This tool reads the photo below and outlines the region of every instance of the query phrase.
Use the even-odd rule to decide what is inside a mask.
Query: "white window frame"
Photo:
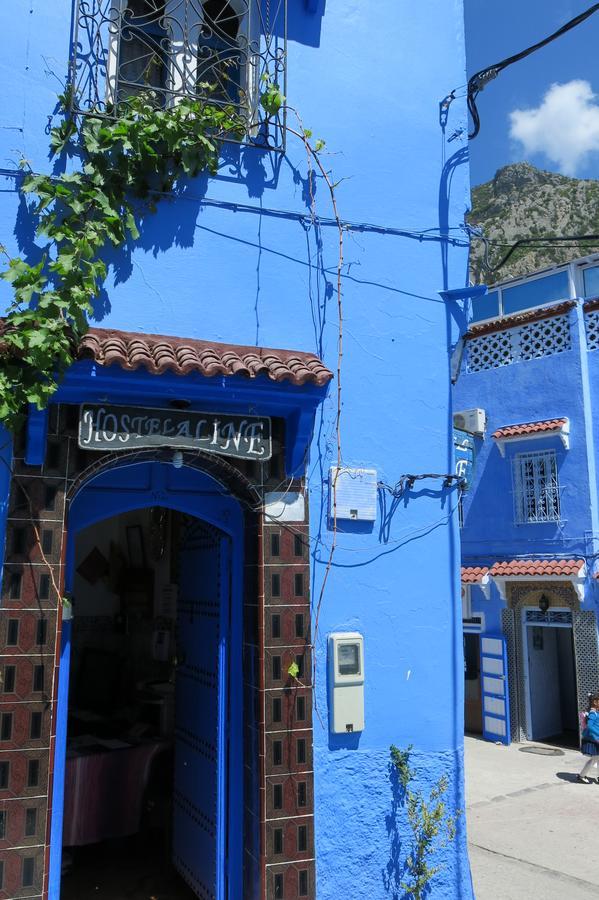
[[[595,256],[587,259],[583,262],[579,262],[576,264],[574,274],[576,286],[576,296],[585,299],[593,299],[585,297],[584,278],[584,271],[588,269],[599,268],[599,256]]]
[[[486,630],[485,617],[485,613],[477,611],[471,615],[471,621],[467,621],[463,620],[462,624],[463,626],[463,634],[484,634]]]
[[[503,290],[518,286],[525,283],[567,270],[569,279],[569,296],[550,302],[557,303],[574,299],[585,299],[583,273],[585,269],[599,267],[599,254],[594,254],[574,260],[569,263],[544,269],[527,276],[522,276],[488,286],[488,293],[498,292],[499,310],[497,315],[481,319],[471,320],[471,325],[481,325],[511,316],[546,308],[547,302],[533,307],[527,307],[515,313],[503,313]]]
[[[172,104],[176,103],[183,96],[196,96],[196,89],[201,23],[199,19],[192,35],[188,36],[186,46],[183,38],[184,26],[177,14],[182,12],[184,8],[180,0],[165,0],[165,16],[177,26],[180,32],[172,35],[167,74],[167,94],[173,92]],[[252,126],[259,89],[257,81],[258,64],[251,55],[243,34],[244,18],[249,15],[249,3],[247,8],[242,0],[226,0],[240,16],[240,82],[247,101],[240,103],[240,112],[245,113]],[[121,25],[128,0],[112,0],[111,17],[119,27],[111,28],[109,42],[106,72],[106,104],[112,106],[118,94],[119,43],[121,38]],[[186,48],[191,47],[194,51],[191,55],[191,62],[187,59]],[[178,66],[172,63],[178,54],[180,61]],[[252,35],[250,44],[254,43],[256,36]],[[198,0],[198,6],[203,6],[203,0]]]
[[[472,618],[471,584],[461,584],[462,617],[463,621]]]
[[[544,270],[525,277],[519,277],[509,281],[489,286],[488,293],[498,292],[499,302],[499,311],[497,315],[482,319],[471,320],[471,325],[476,326],[506,318],[527,313],[546,308],[552,304],[563,302],[576,297],[576,291],[574,275],[571,265],[564,265]],[[568,274],[568,296],[521,309],[515,312],[503,313],[503,291],[557,274],[566,270]]]
[[[514,520],[516,525],[542,524],[561,521],[561,503],[557,461],[557,456],[554,449],[516,454],[512,461],[512,467],[514,498]],[[539,469],[544,462],[546,472],[548,465],[551,471],[550,478],[552,482],[548,485],[542,483]],[[524,471],[525,464],[531,464],[533,468],[533,484],[526,483],[528,477]],[[544,496],[547,509],[551,506],[551,511],[544,515],[538,512],[542,507]],[[532,504],[537,511],[536,515],[528,512]]]

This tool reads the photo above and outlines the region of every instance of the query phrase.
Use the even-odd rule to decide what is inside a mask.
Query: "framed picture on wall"
[[[134,569],[141,569],[145,568],[145,552],[143,538],[143,531],[140,525],[128,526],[126,530],[127,538],[127,545],[130,567]]]

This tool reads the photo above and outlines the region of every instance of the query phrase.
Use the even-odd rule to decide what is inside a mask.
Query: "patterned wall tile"
[[[244,900],[259,900],[260,855],[268,870],[265,896],[274,897],[284,887],[284,900],[314,896],[313,830],[312,739],[312,694],[311,690],[309,530],[307,522],[287,526],[262,523],[263,543],[259,544],[260,529],[252,512],[247,513],[244,534],[244,787],[246,802],[244,817]],[[10,722],[11,739],[0,743],[0,806],[13,802],[10,829],[26,828],[27,809],[39,808],[35,823],[38,838],[46,818],[47,798],[32,800],[50,784],[49,751],[40,748],[51,743],[53,707],[40,702],[40,665],[44,665],[44,691],[50,691],[57,680],[51,663],[61,623],[56,608],[57,598],[31,529],[22,489],[13,484],[0,616],[0,672],[14,667],[14,689],[1,698]],[[76,448],[77,408],[64,406],[51,409],[46,458],[42,468],[25,466],[21,448],[15,459],[14,472],[27,476],[23,482],[38,520],[45,554],[53,566],[53,575],[59,583],[63,548],[63,519],[66,507],[65,487],[73,494],[82,481],[123,457],[85,453]],[[281,460],[275,460],[269,470],[241,462],[235,467],[218,459],[204,464],[234,480],[236,471],[257,485],[253,506],[260,490],[281,490],[282,477]],[[283,774],[284,839],[282,853],[274,854],[274,845],[260,846],[260,835],[270,814],[270,781]],[[22,897],[23,858],[18,852],[6,852],[9,894],[0,892],[0,897]],[[26,881],[32,875],[34,883],[25,888],[29,897],[42,888],[43,852],[35,850],[35,860],[26,863]],[[260,792],[259,763],[265,727],[278,733],[266,735],[265,782]],[[270,607],[280,607],[279,636],[272,636]],[[299,661],[303,668],[299,685],[286,673],[290,663]],[[296,479],[282,488],[302,492],[303,484]],[[273,661],[279,655],[282,678],[274,678]],[[298,839],[298,816],[305,816],[306,830]],[[262,666],[266,692],[260,694],[258,666]],[[265,630],[259,629],[260,605],[265,605]],[[271,700],[279,698],[281,723],[272,718],[280,712]],[[258,593],[262,571],[264,575],[264,598]],[[4,752],[12,745],[21,747],[21,752]],[[294,861],[299,855],[305,860],[298,869]],[[260,479],[265,476],[271,480],[260,487]],[[270,876],[283,873],[283,882]],[[260,793],[264,801],[261,821]],[[29,812],[29,828],[33,822],[33,812]]]

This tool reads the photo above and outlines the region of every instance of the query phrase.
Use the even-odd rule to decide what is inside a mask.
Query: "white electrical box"
[[[328,650],[329,686],[329,708],[330,729],[331,733],[349,733],[364,731],[364,645],[363,636],[356,632],[340,632],[329,635]]]
[[[329,518],[334,519],[334,493],[336,501],[336,519],[341,520],[347,520],[372,522],[376,521],[377,505],[377,492],[378,486],[377,471],[373,469],[343,467],[339,469],[332,467],[329,474]]]
[[[465,431],[469,433],[483,436],[486,428],[486,413],[484,409],[477,408],[457,412],[453,414],[453,424],[456,429]]]

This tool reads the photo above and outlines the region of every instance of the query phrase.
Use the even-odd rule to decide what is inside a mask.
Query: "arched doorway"
[[[68,793],[73,755],[67,756],[69,725],[69,669],[72,656],[78,601],[74,587],[81,574],[110,554],[82,544],[82,537],[96,534],[109,523],[119,522],[132,530],[130,546],[120,550],[127,573],[137,572],[140,580],[126,602],[132,630],[146,628],[155,611],[141,612],[134,604],[147,602],[149,589],[139,573],[149,571],[145,561],[142,525],[134,525],[135,519],[146,522],[150,510],[163,510],[178,521],[177,622],[174,719],[172,734],[172,832],[169,837],[171,860],[196,897],[224,900],[240,896],[243,809],[241,659],[243,547],[243,516],[241,507],[228,488],[202,470],[147,456],[141,459],[132,457],[92,475],[77,487],[68,508],[65,566],[65,593],[73,596],[73,620],[68,605],[63,624],[56,724],[56,742],[52,806],[49,898],[60,899],[63,834],[73,834],[73,806]],[[147,751],[147,740],[136,741],[129,729],[125,740],[113,735],[101,746],[118,759],[103,767],[116,773],[136,764],[133,757],[127,762],[128,747]],[[106,671],[110,658],[96,647],[87,657],[89,674],[82,682],[92,680],[94,666]],[[109,696],[96,696],[92,698],[102,713],[110,704]],[[161,655],[164,649],[153,644],[154,652]],[[84,566],[91,552],[93,563]]]

